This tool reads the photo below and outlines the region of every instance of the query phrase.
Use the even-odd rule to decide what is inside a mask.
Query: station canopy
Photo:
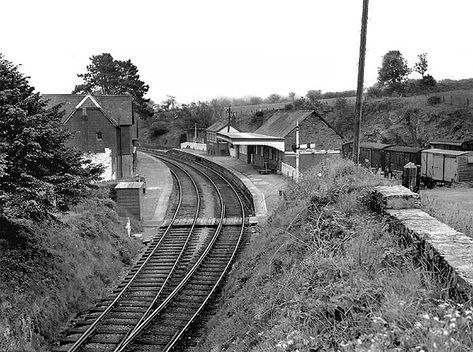
[[[217,137],[221,139],[234,145],[253,146],[266,146],[274,148],[283,152],[285,151],[285,138],[277,137],[254,133],[238,132],[217,132]]]

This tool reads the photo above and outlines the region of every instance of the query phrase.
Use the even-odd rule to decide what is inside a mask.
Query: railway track
[[[96,308],[83,315],[75,322],[75,326],[67,331],[54,351],[115,351],[171,351],[186,333],[196,319],[204,310],[206,305],[215,293],[235,257],[241,243],[244,232],[245,216],[244,205],[233,185],[217,173],[204,166],[191,166],[175,160],[163,154],[154,154],[168,164],[173,174],[177,193],[176,201],[168,211],[170,215],[158,232],[140,259],[116,289],[113,296],[104,299],[97,304]]]

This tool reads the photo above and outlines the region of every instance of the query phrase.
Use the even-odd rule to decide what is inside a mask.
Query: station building
[[[296,150],[299,155],[301,171],[308,168],[324,158],[331,156],[339,157],[342,144],[342,137],[318,114],[313,110],[298,110],[294,111],[278,111],[258,129],[252,133],[244,132],[229,132],[223,129],[215,133],[215,139],[221,143],[228,143],[229,154],[255,166],[261,171],[281,172],[286,174],[295,168]],[[296,129],[299,129],[299,144],[296,145]]]
[[[207,155],[225,156],[229,156],[231,147],[228,142],[220,138],[217,138],[217,134],[221,132],[234,133],[240,132],[237,128],[230,124],[225,120],[221,120],[216,122],[210,126],[205,130],[206,134],[205,138],[205,142],[207,146]]]
[[[134,144],[138,137],[137,124],[133,111],[132,97],[128,95],[102,95],[80,94],[45,94],[41,96],[50,107],[60,104],[64,114],[62,122],[73,134],[70,143],[82,151],[90,154],[93,160],[103,163],[107,171],[104,179],[119,179],[133,176]]]

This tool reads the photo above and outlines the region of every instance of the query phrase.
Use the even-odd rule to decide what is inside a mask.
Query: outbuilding
[[[143,198],[145,190],[143,182],[119,182],[115,187],[117,197],[116,201],[119,206],[118,213],[120,216],[124,216],[131,215],[137,219],[142,220],[143,209],[142,211]]]
[[[473,151],[441,150],[443,149],[426,149],[422,151],[421,172],[421,178],[428,182],[447,182],[451,183],[456,182],[460,182],[473,181]]]

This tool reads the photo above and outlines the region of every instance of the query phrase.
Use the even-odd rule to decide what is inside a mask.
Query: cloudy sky
[[[4,0],[2,6],[0,53],[15,64],[21,64],[21,71],[31,77],[30,83],[43,93],[69,93],[80,81],[76,75],[85,72],[90,56],[106,52],[121,60],[131,59],[138,68],[142,79],[151,87],[147,97],[159,103],[169,95],[176,96],[179,103],[209,99],[219,96],[240,97],[250,95],[265,97],[272,93],[287,95],[291,90],[302,96],[310,89],[329,91],[356,89],[362,0],[134,0],[84,0],[80,1],[58,0]],[[437,79],[457,79],[473,77],[473,44],[470,38],[473,28],[471,0],[370,0],[365,85],[369,86],[375,83],[382,56],[389,50],[400,50],[412,67],[419,53],[427,52],[429,65],[428,72]]]

